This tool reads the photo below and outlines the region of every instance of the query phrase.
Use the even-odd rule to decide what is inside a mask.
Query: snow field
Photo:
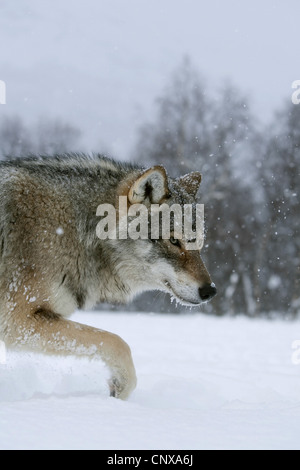
[[[300,337],[299,322],[252,320],[243,317],[231,318],[220,318],[194,314],[177,316],[127,313],[80,313],[73,315],[74,320],[117,333],[125,339],[131,347],[137,371],[138,387],[126,403],[109,397],[106,382],[109,373],[102,364],[84,359],[52,357],[28,353],[7,351],[7,364],[0,366],[0,449],[7,449],[179,449],[300,449],[300,365],[295,364],[292,346]]]

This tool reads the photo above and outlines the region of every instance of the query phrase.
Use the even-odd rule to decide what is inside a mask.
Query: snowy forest
[[[35,184],[23,201],[23,192],[14,198],[10,180],[7,193],[3,190],[2,203],[17,217],[35,202],[46,217],[37,224],[28,213],[28,234],[35,233],[49,256],[39,253],[38,264],[21,250],[35,255],[37,245],[27,236],[27,222],[9,228],[20,246],[16,257],[8,255],[1,286],[5,288],[0,311],[0,450],[100,450],[101,465],[111,465],[111,456],[137,467],[159,463],[158,456],[197,467],[200,450],[300,450],[300,73],[297,49],[299,35],[300,0],[0,0],[0,161],[42,154],[45,157],[72,152],[97,154],[145,168],[163,164],[169,177],[176,178],[197,170],[203,176],[196,200],[205,207],[205,240],[200,254],[219,295],[200,306],[183,307],[167,293],[153,291],[142,294],[126,305],[97,304],[93,310],[88,298],[97,298],[97,262],[87,263],[86,254],[103,262],[104,272],[111,267],[113,285],[105,285],[108,297],[150,274],[149,258],[167,281],[168,271],[155,253],[166,253],[168,259],[176,238],[165,243],[164,250],[148,250],[150,243],[144,242],[147,264],[131,270],[145,256],[132,242],[137,258],[112,256],[99,245],[90,245],[85,229],[118,173],[105,172],[105,186],[80,186],[87,197],[99,189],[99,203],[95,199],[89,209],[65,173],[52,191],[46,176],[45,192]],[[188,276],[179,276],[186,292],[193,287],[192,271],[196,276],[202,265],[188,264]],[[79,208],[78,233],[66,211]],[[148,176],[138,179],[150,197]],[[61,198],[72,192],[74,204]],[[12,208],[10,200],[25,202]],[[200,278],[210,288],[207,275]]]
[[[267,125],[262,125],[251,109],[251,99],[228,82],[217,90],[212,89],[189,58],[184,58],[168,80],[168,86],[163,89],[156,100],[156,117],[148,122],[142,123],[137,133],[131,159],[146,167],[155,164],[163,164],[172,178],[196,170],[202,172],[203,178],[198,201],[205,204],[206,226],[206,240],[203,257],[218,288],[218,295],[211,304],[204,307],[206,313],[220,315],[233,315],[244,313],[251,317],[283,315],[288,318],[295,318],[300,313],[300,242],[299,223],[300,217],[299,188],[300,148],[300,105],[296,105],[288,98]],[[2,159],[31,154],[52,154],[70,151],[80,151],[80,138],[82,130],[71,124],[60,120],[41,119],[36,125],[29,125],[18,116],[4,117],[0,120],[0,153]],[[174,312],[179,313],[186,310],[170,303],[169,297],[163,294],[149,293],[137,298],[129,308],[136,311]],[[105,149],[94,149],[100,153]]]

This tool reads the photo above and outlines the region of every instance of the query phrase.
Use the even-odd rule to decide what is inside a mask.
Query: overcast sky
[[[189,55],[194,64],[205,77],[212,91],[228,78],[239,88],[251,96],[254,110],[262,121],[268,120],[274,110],[290,99],[292,82],[300,78],[299,44],[300,0],[294,0],[110,0],[0,0],[0,79],[7,83],[7,105],[0,105],[0,115],[20,114],[26,122],[34,122],[42,116],[59,117],[80,127],[83,131],[82,148],[86,150],[107,150],[120,158],[129,158],[138,126],[153,115],[154,100],[166,85],[171,73],[180,63],[184,55]]]

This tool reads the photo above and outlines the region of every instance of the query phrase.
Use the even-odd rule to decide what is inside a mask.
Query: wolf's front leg
[[[110,395],[125,400],[136,387],[136,374],[129,346],[118,336],[114,334],[88,326],[67,320],[48,310],[40,308],[33,313],[18,315],[11,315],[10,321],[5,330],[6,332],[4,339],[7,345],[29,349],[33,351],[43,352],[48,354],[67,355],[74,355],[82,357],[102,359],[111,371],[111,377],[109,381],[110,391]]]

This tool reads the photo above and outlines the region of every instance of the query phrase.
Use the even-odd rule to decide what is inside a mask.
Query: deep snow
[[[293,364],[293,343],[300,338],[299,322],[252,320],[242,317],[234,318],[218,318],[195,314],[179,316],[126,313],[76,313],[74,319],[120,334],[131,346],[138,374],[138,387],[127,403],[108,397],[106,384],[107,371],[102,364],[72,357],[61,358],[7,351],[7,365],[0,365],[0,449],[221,449],[300,449],[300,365]]]

